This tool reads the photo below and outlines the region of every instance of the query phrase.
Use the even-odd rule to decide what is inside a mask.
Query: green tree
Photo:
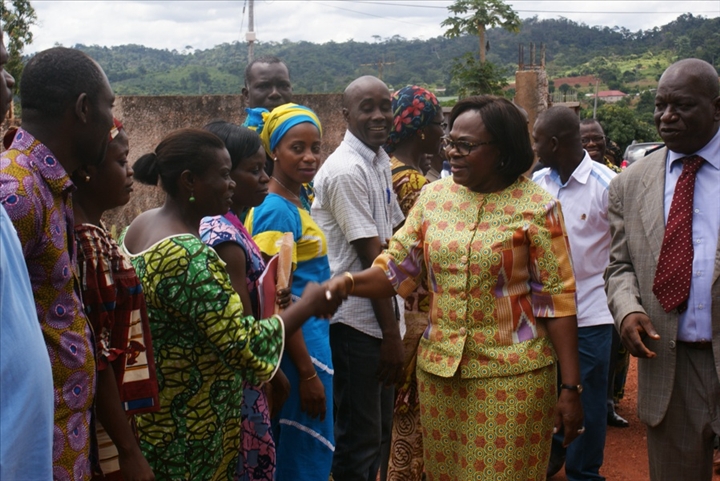
[[[654,113],[655,105],[655,96],[653,92],[649,90],[645,90],[640,94],[638,102],[636,106],[636,112],[639,114],[648,114],[652,115]]]
[[[37,17],[33,7],[28,0],[0,0],[0,8],[2,24],[4,32],[8,34],[9,40],[7,47],[9,57],[6,69],[15,79],[18,84],[20,80],[24,66],[22,62],[22,53],[25,45],[29,44],[33,41],[33,36],[30,27],[36,23]]]
[[[599,107],[597,111],[597,119],[601,124],[607,136],[612,140],[617,143],[622,152],[634,140],[638,142],[658,141],[658,136],[655,127],[640,118],[633,110],[626,106],[608,103]],[[592,111],[585,112],[585,117],[592,117]]]
[[[477,60],[472,53],[468,52],[457,60],[451,69],[452,85],[456,88],[457,93],[461,98],[473,95],[484,94],[502,95],[502,88],[508,84],[501,70],[491,62],[482,63]]]
[[[513,33],[520,32],[521,22],[519,17],[511,7],[500,0],[456,0],[454,4],[447,7],[453,15],[442,22],[440,26],[449,27],[444,34],[448,39],[458,37],[464,34],[475,35],[479,36],[479,47],[480,63],[486,63],[486,47],[485,34],[487,28],[501,27]]]

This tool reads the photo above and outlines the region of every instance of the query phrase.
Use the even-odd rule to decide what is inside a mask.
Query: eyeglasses
[[[455,141],[447,137],[442,137],[441,142],[442,147],[445,151],[449,151],[451,149],[455,149],[456,153],[460,156],[465,156],[469,155],[474,148],[484,145],[488,145],[496,143],[495,141],[474,142],[462,141]]]
[[[441,127],[444,131],[448,126],[447,122],[443,121],[439,122],[434,121],[430,122],[435,125],[437,125],[441,126]]]
[[[601,136],[596,136],[594,137],[581,137],[581,143],[583,146],[588,144],[592,142],[592,143],[597,144],[605,141],[607,137]]]

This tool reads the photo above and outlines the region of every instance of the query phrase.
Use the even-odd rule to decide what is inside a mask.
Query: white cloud
[[[182,50],[188,44],[197,49],[207,49],[219,44],[244,40],[248,25],[247,8],[242,12],[246,0],[222,1],[207,0],[165,1],[96,1],[32,0],[38,16],[38,25],[33,28],[34,42],[26,51],[33,52],[52,47],[56,42],[68,46],[78,44],[109,46],[133,43],[150,47]],[[446,6],[453,2],[447,0],[255,0],[255,29],[259,42],[290,40],[323,43],[330,41],[341,42],[351,39],[372,42],[374,34],[386,39],[396,34],[409,39],[427,39],[444,33],[440,24],[447,16]],[[622,26],[632,31],[643,30],[668,23],[684,12],[711,17],[720,16],[720,2],[716,0],[682,1],[659,1],[607,0],[603,1],[523,0],[508,1],[523,19],[537,15],[541,19],[563,17],[593,26]]]

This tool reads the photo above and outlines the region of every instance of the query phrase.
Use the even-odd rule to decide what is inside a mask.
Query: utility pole
[[[248,63],[252,62],[254,58],[254,43],[256,40],[256,34],[254,30],[254,0],[249,0],[249,20],[248,31],[246,34],[246,39],[248,43]]]
[[[597,106],[598,98],[598,92],[599,82],[596,78],[595,89],[595,93],[593,111],[593,119],[596,119]]]

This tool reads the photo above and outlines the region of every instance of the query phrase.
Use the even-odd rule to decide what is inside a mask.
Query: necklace
[[[280,186],[299,202],[301,202],[302,204],[300,197],[284,185],[279,179],[274,176],[270,177],[277,182]]]

